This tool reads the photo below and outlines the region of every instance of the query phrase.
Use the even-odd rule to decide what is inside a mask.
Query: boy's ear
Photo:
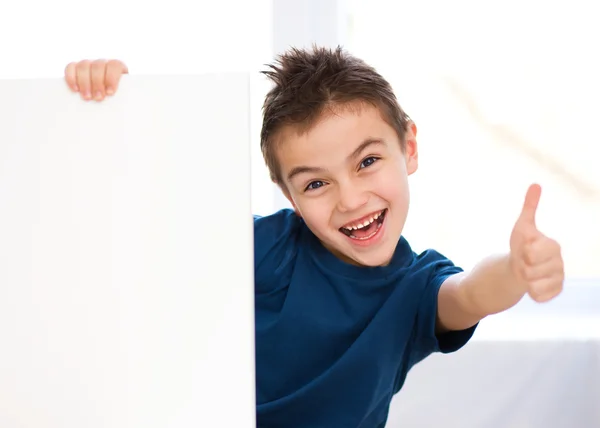
[[[405,135],[405,144],[406,160],[407,172],[409,176],[418,170],[418,147],[416,138],[417,132],[417,128],[415,123],[411,121],[408,125],[407,131]]]

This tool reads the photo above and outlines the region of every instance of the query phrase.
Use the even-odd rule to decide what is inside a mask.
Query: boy
[[[561,291],[564,275],[560,245],[537,230],[534,217],[542,189],[532,184],[513,230],[508,254],[485,258],[468,274],[433,249],[416,255],[402,234],[409,206],[408,177],[418,168],[417,127],[401,109],[388,82],[367,64],[339,49],[315,48],[311,50],[293,49],[283,55],[265,73],[274,84],[264,101],[261,146],[270,174],[294,207],[265,217],[255,217],[255,279],[257,410],[258,426],[291,428],[384,427],[393,395],[400,390],[411,367],[434,352],[452,353],[467,343],[481,318],[511,308],[527,293],[539,302],[553,298]],[[121,74],[128,72],[124,64],[117,61],[81,62],[66,66],[66,82],[86,99],[100,100],[116,91]]]

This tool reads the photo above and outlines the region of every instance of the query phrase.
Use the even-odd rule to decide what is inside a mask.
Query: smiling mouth
[[[340,228],[339,231],[350,238],[358,240],[367,240],[374,236],[381,227],[384,221],[387,210],[387,208],[361,223],[354,224],[345,226]]]

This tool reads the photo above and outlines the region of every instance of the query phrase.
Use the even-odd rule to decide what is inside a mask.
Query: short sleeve
[[[428,272],[427,281],[423,289],[417,315],[417,326],[415,340],[415,363],[435,352],[448,353],[454,352],[466,345],[473,335],[477,325],[464,330],[447,332],[436,336],[435,330],[437,317],[438,294],[442,284],[450,276],[463,272],[463,270],[441,254],[433,250],[429,250],[418,256]]]
[[[282,283],[281,278],[292,268],[297,252],[297,245],[299,230],[302,224],[300,219],[293,210],[284,209],[268,216],[254,216],[254,252],[255,288],[257,293],[264,293],[269,292]]]

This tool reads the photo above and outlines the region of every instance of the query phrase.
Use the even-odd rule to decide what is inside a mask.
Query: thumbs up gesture
[[[536,184],[530,186],[526,195],[522,211],[513,229],[510,240],[510,261],[513,272],[520,284],[524,286],[532,299],[538,302],[544,302],[553,298],[562,291],[564,278],[564,266],[559,243],[543,234],[537,229],[535,217],[541,194],[541,187]]]

